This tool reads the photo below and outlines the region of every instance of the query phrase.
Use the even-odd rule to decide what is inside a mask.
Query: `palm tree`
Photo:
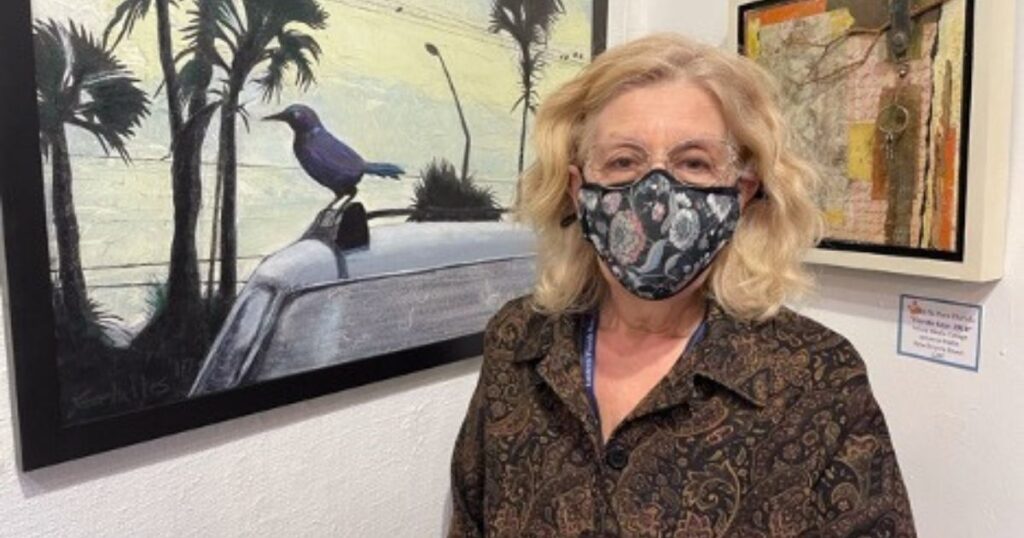
[[[123,0],[118,6],[104,33],[104,41],[114,47],[132,33],[137,22],[148,14],[151,7],[155,6],[160,64],[163,76],[162,86],[167,100],[172,162],[171,169],[174,212],[174,227],[170,254],[165,307],[155,313],[143,335],[149,335],[151,327],[165,329],[152,334],[155,340],[162,340],[162,333],[187,336],[189,342],[200,346],[205,343],[207,328],[202,308],[196,234],[202,194],[202,148],[213,109],[207,105],[207,90],[211,80],[212,68],[208,53],[213,38],[200,27],[185,27],[185,34],[189,42],[186,49],[175,55],[173,48],[169,6],[179,4],[173,0]],[[203,21],[214,19],[220,4],[227,0],[195,0],[190,14]],[[183,59],[188,59],[179,70],[178,65]],[[196,349],[181,349],[186,353]]]
[[[214,311],[218,317],[222,316],[235,298],[237,281],[237,238],[236,215],[237,171],[236,121],[239,116],[247,123],[246,111],[240,104],[241,93],[255,71],[262,67],[264,72],[252,80],[261,90],[264,101],[275,99],[283,87],[285,74],[290,67],[295,69],[295,84],[302,89],[308,88],[315,80],[313,65],[319,58],[320,47],[313,37],[296,28],[321,29],[326,26],[327,14],[318,0],[240,0],[239,6],[229,1],[222,2],[213,30],[215,46],[211,48],[214,64],[225,70],[224,87],[219,91],[221,96],[217,176],[217,190],[220,194],[220,276]]]
[[[184,122],[181,104],[179,100],[180,91],[172,46],[172,36],[170,16],[170,4],[176,0],[123,0],[118,6],[104,33],[103,39],[104,45],[112,50],[126,37],[132,33],[136,23],[147,15],[151,7],[155,7],[157,23],[158,54],[168,101],[170,135],[173,140]],[[110,40],[116,30],[116,37]]]
[[[66,25],[50,20],[35,24],[36,78],[39,106],[41,152],[49,158],[52,168],[52,209],[58,255],[59,296],[70,322],[76,324],[91,321],[91,310],[88,299],[79,246],[79,231],[72,190],[73,177],[66,132],[67,125],[90,132],[108,155],[113,149],[127,163],[129,156],[125,143],[148,113],[149,100],[134,76],[112,53],[82,27],[72,22]]]
[[[512,38],[519,50],[519,64],[521,95],[513,105],[513,111],[518,106],[522,106],[522,120],[518,161],[518,173],[522,173],[524,165],[524,154],[528,116],[535,111],[537,102],[536,85],[539,80],[539,74],[545,64],[543,57],[552,24],[564,10],[563,2],[559,0],[495,0],[492,6],[490,31],[494,33],[505,32]]]
[[[202,111],[216,112],[208,107],[207,91],[212,80],[214,69],[218,68],[227,73],[229,67],[223,61],[216,49],[218,35],[223,24],[228,21],[230,12],[234,9],[233,0],[195,0],[195,6],[189,13],[189,21],[184,28],[184,35],[188,45],[178,56],[191,57],[182,68],[182,88],[183,96],[189,99],[189,116],[197,114]],[[221,186],[218,181],[214,198],[213,230],[209,258],[206,297],[212,301],[214,272],[216,267],[216,237],[218,233],[218,223],[221,193]],[[201,133],[197,133],[192,144],[195,150],[193,165],[198,171],[201,165],[202,144],[206,134],[206,123]]]

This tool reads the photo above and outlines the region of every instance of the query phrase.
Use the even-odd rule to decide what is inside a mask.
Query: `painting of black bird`
[[[332,191],[335,195],[335,199],[328,207],[333,207],[339,200],[343,200],[340,206],[341,210],[350,202],[357,192],[357,186],[365,174],[385,178],[398,179],[405,173],[402,168],[394,164],[382,162],[366,162],[356,151],[333,135],[325,128],[315,111],[310,107],[300,104],[292,104],[279,113],[264,117],[268,121],[281,121],[287,123],[294,133],[293,149],[296,157],[304,171],[316,182]]]

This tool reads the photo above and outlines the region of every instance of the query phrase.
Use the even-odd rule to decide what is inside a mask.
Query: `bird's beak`
[[[279,113],[266,116],[263,119],[263,121],[287,121],[287,115],[283,112],[279,112]]]

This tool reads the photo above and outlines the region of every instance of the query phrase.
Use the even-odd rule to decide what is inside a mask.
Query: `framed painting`
[[[607,5],[605,0],[11,0],[0,7],[0,101],[0,157],[8,337],[21,469],[28,470],[476,355],[486,321],[505,301],[529,291],[533,278],[533,234],[508,219],[518,177],[532,156],[527,142],[537,102],[604,48]]]
[[[776,78],[792,138],[805,155],[813,156],[823,178],[818,200],[825,221],[826,237],[810,257],[810,262],[974,281],[994,280],[1002,277],[1006,208],[1005,197],[1008,172],[1013,39],[1013,1],[939,0],[733,0],[733,43]]]

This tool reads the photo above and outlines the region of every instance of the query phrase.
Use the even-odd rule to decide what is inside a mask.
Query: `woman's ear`
[[[740,175],[737,185],[740,196],[741,211],[745,209],[751,202],[764,196],[763,189],[763,184],[759,176],[752,172],[748,172]]]
[[[582,185],[582,173],[579,167],[574,164],[568,166],[569,180],[569,194],[574,207],[578,210],[578,197],[579,191]]]

